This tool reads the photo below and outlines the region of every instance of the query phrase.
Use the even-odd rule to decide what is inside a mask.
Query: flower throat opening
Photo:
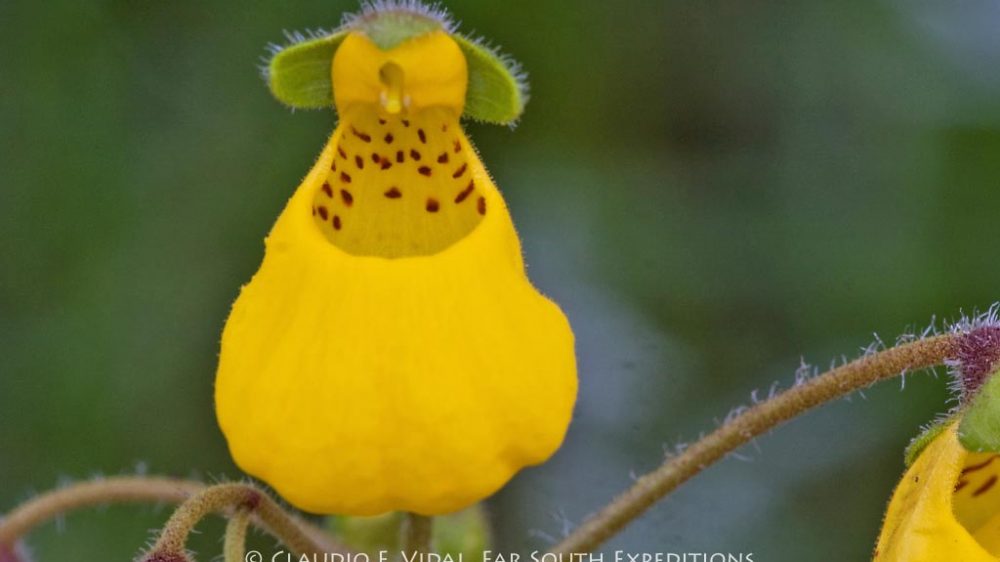
[[[355,107],[343,120],[332,163],[325,179],[316,189],[311,212],[321,232],[334,245],[350,254],[393,258],[436,254],[467,236],[487,213],[485,198],[480,194],[473,178],[471,159],[456,115],[446,108],[428,108],[412,113],[402,112],[393,114],[373,105]]]

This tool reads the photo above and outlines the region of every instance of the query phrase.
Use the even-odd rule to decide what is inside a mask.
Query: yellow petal
[[[224,330],[216,388],[217,416],[234,458],[243,470],[266,481],[294,505],[312,512],[369,515],[400,509],[428,515],[456,511],[494,493],[522,467],[544,461],[561,445],[577,393],[572,331],[560,309],[536,291],[525,275],[519,243],[505,203],[457,123],[462,107],[412,105],[398,114],[372,101],[338,108],[342,120],[311,172],[298,188],[269,235],[262,267],[240,294]],[[414,62],[390,52],[407,77]],[[422,151],[418,161],[408,151]]]
[[[349,253],[360,256],[403,257],[436,254],[472,232],[485,217],[490,206],[486,200],[489,179],[468,143],[452,110],[433,108],[398,116],[378,111],[373,106],[357,106],[344,113],[343,132],[338,137],[329,170],[312,199],[312,212],[320,229],[330,242]]]
[[[1000,462],[983,464],[986,459],[982,454],[969,454],[961,447],[956,434],[956,425],[952,425],[932,441],[909,468],[897,488],[889,505],[874,556],[876,562],[938,562],[945,561],[982,562],[998,560],[995,540],[983,542],[979,532],[990,528],[1000,531],[1000,522],[990,519],[1000,512],[999,496],[990,481],[997,482],[993,466],[1000,470]]]

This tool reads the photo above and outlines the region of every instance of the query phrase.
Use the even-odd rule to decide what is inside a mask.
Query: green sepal
[[[436,518],[432,532],[432,543],[440,554],[451,554],[454,560],[462,560],[466,562],[482,562],[485,551],[492,548],[492,535],[488,518],[481,503],[459,512]]]
[[[403,513],[392,512],[380,515],[367,517],[345,516],[333,516],[328,519],[328,526],[332,533],[342,541],[345,545],[354,550],[371,554],[384,550],[397,550],[400,546],[400,531],[403,520]]]
[[[919,456],[922,451],[954,421],[953,417],[938,420],[923,428],[921,433],[910,441],[904,452],[904,460],[906,468],[911,466]]]
[[[491,544],[491,533],[488,519],[480,503],[474,506],[453,514],[435,517],[432,529],[432,543],[436,552],[442,555],[449,555],[455,560],[463,560],[467,562],[480,562],[483,558],[483,552],[489,549]],[[367,553],[375,560],[378,553],[383,551],[398,552],[401,547],[400,532],[404,518],[402,513],[389,513],[383,515],[368,517],[358,517],[336,516],[329,518],[329,528],[344,544],[355,551]]]
[[[959,441],[965,449],[971,452],[1000,452],[1000,378],[993,372],[981,386],[965,409],[958,431]]]
[[[351,27],[360,30],[382,50],[390,50],[411,39],[445,28],[444,21],[423,13],[416,13],[404,10],[387,10],[374,17],[359,17]]]
[[[273,95],[281,102],[293,108],[302,109],[317,109],[331,107],[333,103],[331,75],[331,65],[336,50],[347,35],[344,31],[303,41],[282,48],[273,55],[267,66],[267,78],[269,87]]]
[[[335,52],[350,30],[345,30],[333,34],[304,40],[279,49],[267,63],[266,74],[269,87],[273,95],[284,104],[296,109],[319,109],[333,106],[331,67]],[[526,86],[515,65],[492,50],[459,34],[451,34],[466,58],[468,71],[468,86],[463,117],[494,124],[513,125],[522,113],[526,100]]]
[[[500,56],[492,50],[459,34],[450,35],[458,44],[466,58],[468,70],[468,84],[465,107],[463,116],[476,120],[494,124],[513,125],[522,113],[527,99],[526,84],[514,63]]]

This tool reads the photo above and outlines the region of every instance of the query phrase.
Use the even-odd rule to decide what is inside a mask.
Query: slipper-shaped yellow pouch
[[[216,386],[217,417],[239,467],[271,485],[291,503],[310,512],[364,515],[400,510],[429,515],[456,511],[494,493],[523,467],[546,461],[561,444],[570,420],[577,389],[573,334],[562,311],[533,287],[525,273],[519,242],[508,209],[459,124],[474,81],[482,95],[482,76],[469,74],[478,62],[468,54],[469,43],[422,13],[368,12],[336,35],[313,39],[314,52],[330,52],[324,80],[289,82],[307,97],[327,83],[340,121],[316,163],[287,204],[267,238],[263,264],[238,297],[224,329]],[[374,23],[387,16],[412,18],[418,31],[387,38]]]

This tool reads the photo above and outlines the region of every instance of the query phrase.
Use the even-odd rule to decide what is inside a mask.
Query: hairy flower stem
[[[680,454],[667,460],[657,469],[640,477],[635,484],[590,518],[549,552],[558,554],[591,552],[680,485],[732,451],[780,424],[812,408],[898,374],[940,365],[954,356],[958,334],[948,334],[919,340],[865,356],[808,380],[746,410],[687,448]]]
[[[253,486],[246,484],[220,484],[205,489],[184,502],[169,519],[160,536],[143,561],[182,560],[188,536],[200,520],[211,513],[224,513],[234,510],[244,509],[254,514],[268,531],[297,555],[321,555],[327,552],[324,546],[314,541],[299,525],[297,521],[284,511],[265,493]]]
[[[248,526],[250,522],[250,509],[242,507],[237,509],[228,522],[225,534],[224,545],[224,562],[245,562],[246,558],[246,539]]]
[[[430,553],[433,525],[433,518],[412,513],[407,513],[402,530],[403,538],[402,542],[404,552],[409,553]]]
[[[88,507],[111,504],[142,503],[157,503],[180,504],[208,488],[199,482],[167,478],[145,477],[115,477],[79,483],[48,492],[31,499],[0,518],[0,549],[10,547],[37,527],[48,521],[72,511]],[[326,532],[304,520],[290,515],[286,517],[316,544],[321,545],[323,552],[347,552],[346,548],[334,541]],[[259,519],[253,523],[261,528],[266,523]]]
[[[120,477],[78,483],[40,495],[26,502],[0,518],[0,546],[13,544],[36,527],[59,516],[75,510],[98,505],[128,503],[180,503],[205,488],[202,483],[166,478]]]

